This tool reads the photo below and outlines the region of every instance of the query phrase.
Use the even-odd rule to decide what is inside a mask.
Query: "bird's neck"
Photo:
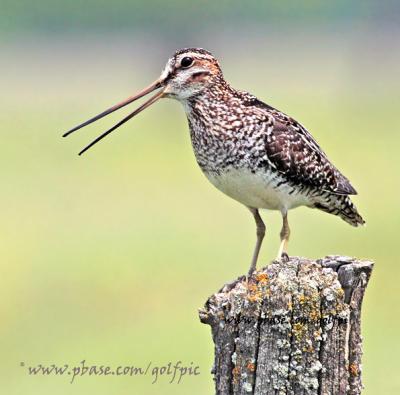
[[[237,107],[237,103],[235,107],[232,104],[240,101],[239,97],[241,93],[234,89],[226,82],[223,80],[210,86],[197,95],[189,98],[183,103],[186,111],[189,122],[192,124],[200,125],[208,130],[211,125],[215,125],[225,120],[230,114],[233,108]]]

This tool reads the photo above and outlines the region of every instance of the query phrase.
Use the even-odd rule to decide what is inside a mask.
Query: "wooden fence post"
[[[255,273],[247,282],[244,276],[225,286],[218,292],[210,297],[199,313],[201,322],[211,325],[215,347],[215,361],[212,371],[215,380],[216,394],[297,395],[359,395],[362,389],[361,373],[362,338],[360,332],[360,317],[362,300],[373,266],[373,262],[338,256],[330,256],[316,261],[292,256],[287,263],[275,262]]]

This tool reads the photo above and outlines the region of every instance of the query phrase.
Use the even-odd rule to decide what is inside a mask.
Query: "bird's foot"
[[[249,284],[251,279],[252,279],[252,276],[255,270],[254,269],[250,271],[249,271],[245,278],[245,283],[247,288]]]
[[[281,256],[281,258],[282,262],[286,263],[289,262],[289,257],[287,253],[285,252],[283,252]]]
[[[250,287],[248,286],[255,282],[255,277],[253,276],[257,271],[255,265],[252,264],[245,278],[245,282],[246,288]]]
[[[288,255],[284,250],[282,253],[278,254],[278,255],[275,260],[275,261],[280,262],[286,263],[289,262],[289,258],[290,259]]]
[[[218,292],[228,292],[232,290],[237,284],[243,282],[243,281],[247,282],[247,278],[244,274],[236,279],[225,284],[224,285]]]
[[[247,277],[250,278],[256,270],[256,268],[252,266],[251,266],[248,272]]]

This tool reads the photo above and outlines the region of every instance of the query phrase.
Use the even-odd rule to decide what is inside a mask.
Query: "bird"
[[[139,107],[98,137],[81,151],[79,156],[116,129],[161,98],[175,99],[182,104],[187,117],[192,145],[197,162],[204,174],[215,187],[231,198],[246,206],[254,218],[256,229],[256,242],[247,276],[254,274],[266,229],[260,210],[278,210],[282,216],[282,228],[280,234],[280,244],[276,260],[287,260],[290,231],[287,211],[302,206],[317,209],[339,217],[349,224],[356,227],[365,223],[349,196],[358,194],[348,179],[333,165],[307,129],[294,119],[247,92],[233,88],[225,79],[218,60],[207,50],[200,48],[185,48],[176,51],[168,60],[159,78],[142,90],[65,133],[64,137],[153,92],[158,91]]]

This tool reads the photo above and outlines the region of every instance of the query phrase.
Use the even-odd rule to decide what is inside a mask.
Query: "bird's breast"
[[[298,189],[289,183],[279,175],[269,170],[252,171],[244,168],[234,168],[232,167],[218,173],[212,172],[204,172],[211,183],[221,191],[230,197],[247,206],[261,209],[280,210],[286,210],[310,203],[307,197],[299,192]]]
[[[244,115],[235,117],[227,111],[231,117],[228,125],[218,118],[213,119],[206,114],[201,117],[196,116],[193,112],[189,112],[189,123],[193,148],[198,163],[210,182],[225,194],[247,206],[275,210],[285,210],[309,203],[306,197],[281,174],[271,167],[265,147],[266,141],[266,132],[269,126],[268,122],[263,122],[259,119],[249,118]],[[239,122],[239,127],[234,123]]]

